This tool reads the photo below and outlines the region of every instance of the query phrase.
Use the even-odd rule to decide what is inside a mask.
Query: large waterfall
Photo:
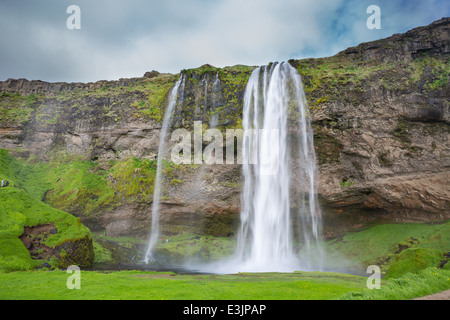
[[[316,197],[316,163],[311,126],[300,74],[287,62],[273,64],[255,69],[248,81],[244,95],[243,114],[243,126],[242,171],[244,182],[241,198],[241,221],[237,236],[237,245],[235,254],[228,260],[196,268],[211,272],[228,273],[243,271],[273,271],[318,270],[322,269],[322,256],[319,244],[321,232],[321,214]],[[152,217],[152,229],[145,259],[145,263],[154,259],[152,252],[159,235],[159,203],[161,195],[161,174],[163,154],[166,149],[166,138],[174,109],[184,93],[185,78],[181,75],[171,92],[161,131]],[[212,91],[212,106],[214,110],[219,81],[217,74]],[[205,109],[207,102],[207,82],[204,78],[205,90]],[[212,118],[210,127],[217,126],[217,118]]]
[[[288,63],[276,63],[254,70],[247,84],[244,100],[243,113],[244,136],[248,138],[243,147],[243,171],[244,185],[241,196],[241,223],[238,235],[237,249],[233,265],[239,271],[285,271],[321,269],[322,254],[318,244],[321,231],[321,212],[317,203],[315,182],[316,164],[312,131],[301,79],[299,73]],[[268,166],[273,169],[267,171]]]

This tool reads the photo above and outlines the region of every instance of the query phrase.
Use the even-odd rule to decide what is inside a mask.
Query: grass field
[[[66,284],[71,274],[62,271],[46,272],[17,272],[0,274],[0,299],[55,299],[59,300],[72,299],[133,299],[172,300],[266,300],[336,299],[348,292],[363,289],[366,283],[365,277],[333,273],[309,272],[248,274],[244,273],[229,275],[179,275],[172,273],[163,273],[132,271],[121,271],[106,273],[91,271],[82,271],[80,275],[80,289],[68,289]]]
[[[433,268],[428,268],[416,274],[408,273],[397,279],[381,280],[381,289],[367,289],[367,277],[337,273],[315,272],[271,273],[243,273],[227,275],[208,274],[204,275],[180,275],[173,273],[130,271],[103,272],[95,271],[80,271],[80,289],[69,289],[67,283],[74,283],[71,278],[74,274],[63,271],[39,271],[0,273],[0,300],[7,300],[326,300],[349,299],[355,300],[390,299],[410,299],[450,289],[450,271]]]

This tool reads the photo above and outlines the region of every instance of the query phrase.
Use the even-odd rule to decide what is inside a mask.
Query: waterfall
[[[166,151],[166,142],[167,134],[171,124],[171,119],[178,101],[182,101],[184,92],[185,79],[182,74],[172,89],[170,95],[167,109],[165,113],[161,130],[158,151],[157,166],[156,179],[154,189],[152,208],[152,220],[151,231],[147,248],[144,258],[144,262],[147,263],[154,260],[152,251],[158,239],[159,233],[159,205],[161,197],[162,173],[164,154]]]
[[[214,128],[218,125],[219,115],[216,111],[220,86],[220,80],[218,76],[218,71],[216,74],[215,80],[212,86],[212,97],[211,112],[213,113],[211,116],[210,124],[210,128]]]
[[[316,162],[313,144],[313,137],[300,75],[289,63],[274,63],[270,67],[266,66],[254,70],[247,84],[244,97],[243,118],[244,136],[248,139],[243,146],[243,171],[244,184],[241,196],[241,224],[238,233],[236,254],[233,268],[243,271],[285,271],[321,269],[321,251],[317,245],[321,231],[321,213],[317,203],[315,186]],[[268,161],[277,164],[277,170],[272,172],[264,170]],[[295,116],[296,123],[292,124],[292,117],[288,120],[288,114]],[[289,130],[291,125],[297,129],[293,135]],[[270,133],[277,132],[275,144]],[[297,209],[290,204],[297,202]],[[293,230],[296,223],[298,230]]]
[[[289,63],[276,63],[253,70],[244,92],[243,116],[244,140],[242,151],[242,172],[244,183],[241,195],[241,222],[237,236],[237,245],[235,253],[230,259],[197,268],[210,272],[228,273],[246,271],[290,272],[297,270],[322,270],[322,252],[319,245],[321,233],[321,212],[317,202],[316,163],[310,119],[300,75]],[[157,242],[159,234],[159,204],[161,196],[162,163],[166,149],[166,139],[176,105],[183,100],[185,80],[181,75],[171,92],[161,131],[152,214],[152,228],[144,262],[155,261],[152,250]],[[215,111],[220,81],[217,74],[212,87],[210,99],[212,111]],[[207,105],[207,80],[203,78],[206,111]],[[215,118],[211,118],[210,127],[217,125]]]

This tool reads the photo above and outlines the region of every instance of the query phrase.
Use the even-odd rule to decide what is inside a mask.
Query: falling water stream
[[[171,118],[177,104],[178,100],[182,100],[184,92],[185,79],[182,74],[172,89],[169,99],[168,106],[164,116],[162,127],[160,135],[160,140],[158,149],[157,168],[152,207],[152,223],[149,241],[144,258],[144,262],[147,263],[154,260],[152,251],[158,239],[159,233],[159,205],[161,197],[162,175],[162,170],[164,155],[166,151],[166,144],[167,134],[171,124]]]
[[[244,185],[241,197],[241,225],[239,230],[235,262],[240,271],[285,271],[321,269],[321,252],[317,244],[321,231],[321,213],[317,203],[315,182],[316,164],[311,127],[300,75],[289,63],[275,63],[270,66],[255,69],[248,82],[244,97],[243,116],[244,131],[262,132],[267,134],[246,134],[248,139],[243,148],[243,171]],[[268,162],[276,165],[274,170],[266,170]],[[270,131],[278,132],[275,144]],[[290,133],[290,125],[296,128],[295,134]],[[256,156],[257,164],[252,164],[252,159]],[[293,207],[291,203],[297,203],[297,207]]]

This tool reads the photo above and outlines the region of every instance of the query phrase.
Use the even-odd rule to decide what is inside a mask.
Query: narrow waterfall
[[[162,170],[164,155],[166,151],[167,134],[171,124],[171,119],[178,101],[183,101],[183,96],[185,83],[185,79],[182,74],[172,89],[170,95],[167,109],[165,113],[160,135],[160,140],[158,149],[157,168],[152,207],[152,220],[151,231],[147,248],[144,258],[144,262],[147,263],[154,260],[152,251],[158,239],[159,233],[159,207],[161,196],[162,174]]]
[[[219,115],[216,111],[217,106],[218,102],[218,98],[220,86],[220,80],[218,76],[218,71],[216,74],[215,80],[212,86],[212,94],[211,111],[212,113],[210,123],[210,128],[214,128],[218,125]]]
[[[163,178],[162,170],[163,168],[163,161],[168,151],[167,143],[169,138],[169,130],[172,124],[174,114],[177,107],[183,104],[186,81],[186,76],[182,74],[173,87],[169,97],[168,106],[165,112],[161,132],[158,153],[157,168],[152,207],[152,222],[149,240],[144,258],[145,263],[156,261],[152,251],[157,243],[160,234],[159,215],[159,207],[162,194],[161,189]],[[204,88],[204,117],[205,119],[209,104],[212,112],[215,111],[218,92],[220,84],[220,80],[216,72],[215,80],[212,86],[211,95],[212,93],[211,103],[208,103],[208,78],[207,74],[202,80],[201,83]],[[210,124],[212,128],[216,126],[218,122],[218,117],[213,118]],[[202,175],[203,170],[201,167],[197,177],[198,180]],[[199,179],[198,184],[202,183]]]
[[[241,223],[238,235],[235,266],[240,271],[285,271],[321,269],[321,253],[317,244],[321,231],[321,213],[317,203],[315,182],[316,166],[312,131],[301,80],[299,73],[288,63],[275,63],[270,66],[261,67],[254,70],[247,84],[244,98],[243,115],[244,136],[248,139],[243,146],[243,171],[244,185],[241,197]],[[267,170],[267,162],[277,165],[273,170]],[[295,131],[290,133],[290,126],[295,127]],[[273,132],[277,133],[274,140]],[[298,203],[294,208],[293,203]]]

